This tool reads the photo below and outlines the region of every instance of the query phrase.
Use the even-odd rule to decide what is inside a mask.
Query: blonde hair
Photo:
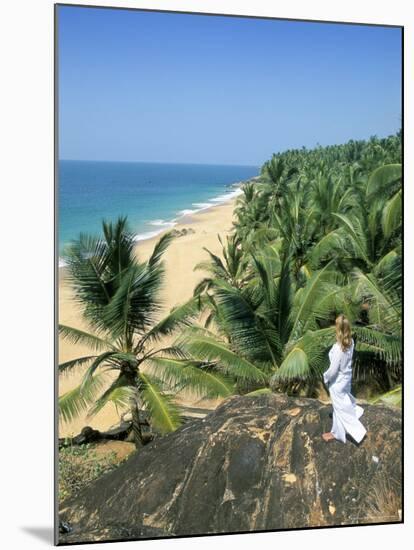
[[[349,321],[345,315],[341,314],[336,318],[336,337],[337,341],[341,347],[342,351],[346,351],[350,347],[352,343],[352,338],[351,325]]]

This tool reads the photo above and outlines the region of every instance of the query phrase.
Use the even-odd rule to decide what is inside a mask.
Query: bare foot
[[[328,442],[335,439],[335,438],[331,432],[327,432],[322,434],[322,438],[323,438],[325,442]]]

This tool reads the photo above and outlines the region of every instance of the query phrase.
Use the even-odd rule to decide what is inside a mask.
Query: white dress
[[[333,423],[331,432],[336,439],[345,443],[347,433],[358,443],[362,440],[366,433],[366,429],[359,420],[364,411],[356,402],[351,393],[352,367],[352,357],[354,349],[354,340],[346,351],[342,351],[340,345],[336,342],[329,351],[330,367],[323,375],[324,381],[328,388],[332,402],[333,408]]]

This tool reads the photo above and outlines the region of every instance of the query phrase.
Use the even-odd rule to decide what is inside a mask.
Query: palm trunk
[[[128,385],[134,390],[129,400],[130,411],[132,418],[132,430],[133,440],[136,448],[139,448],[153,440],[154,435],[151,430],[147,411],[144,410],[140,393],[141,385],[138,373],[139,371],[125,368],[122,374],[128,379]]]
[[[130,400],[130,406],[132,417],[132,427],[133,437],[136,448],[142,447],[152,441],[154,435],[152,432],[151,427],[145,410],[143,410],[138,388],[135,386],[135,391]]]
[[[132,417],[132,428],[135,447],[138,448],[143,445],[143,439],[142,434],[141,423],[140,412],[138,404],[137,393],[138,390],[136,390],[134,395],[130,399],[130,405]]]

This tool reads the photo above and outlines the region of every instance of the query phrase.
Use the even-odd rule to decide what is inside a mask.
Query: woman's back
[[[337,342],[333,345],[329,353],[329,357],[332,365],[334,365],[332,370],[337,372],[332,372],[334,378],[340,374],[350,376],[348,375],[352,375],[352,360],[354,348],[354,341],[355,340],[351,339],[351,343],[349,347],[344,350],[343,351],[341,345]]]
[[[352,362],[354,347],[354,341],[352,338],[351,344],[347,349],[343,350],[338,342],[333,345],[338,347],[338,351],[340,355],[339,373],[348,375],[352,374]]]

